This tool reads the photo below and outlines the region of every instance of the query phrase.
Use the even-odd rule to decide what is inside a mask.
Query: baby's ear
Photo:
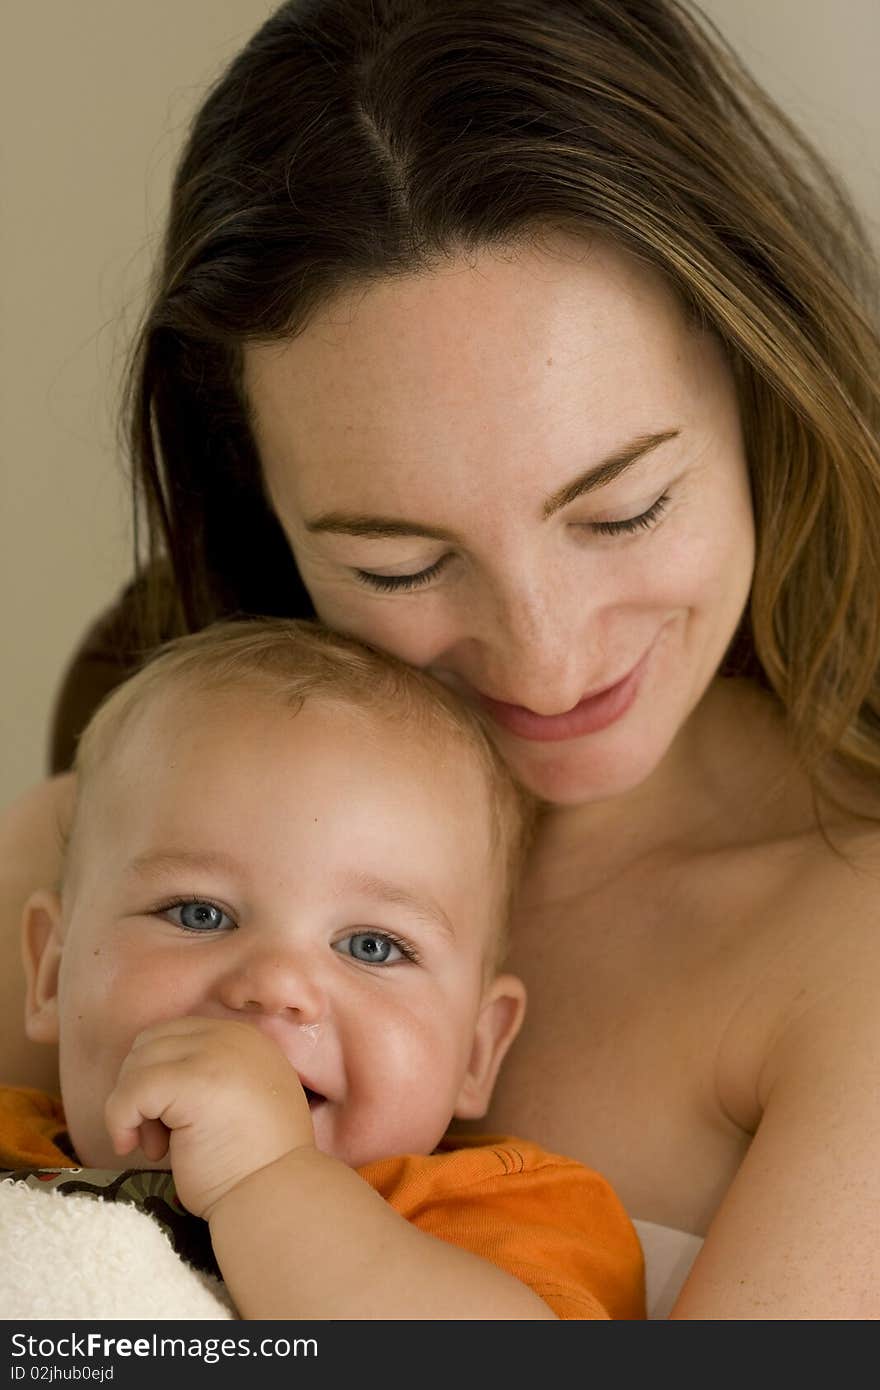
[[[525,987],[518,977],[508,974],[495,976],[484,995],[476,1026],[469,1066],[458,1097],[454,1117],[460,1119],[481,1119],[488,1109],[499,1068],[507,1051],[520,1029],[524,1015],[526,999]]]
[[[61,902],[57,893],[39,890],[30,897],[24,908],[21,931],[23,959],[27,984],[25,1012],[25,1032],[31,1041],[57,1044],[59,1039],[58,996],[59,971],[62,951],[61,932]]]

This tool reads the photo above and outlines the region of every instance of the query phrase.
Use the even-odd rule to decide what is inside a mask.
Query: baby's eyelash
[[[417,950],[408,942],[384,928],[381,932],[376,932],[375,935],[380,935],[386,938],[395,946],[399,949],[406,959],[413,963],[420,963],[421,957]]]
[[[591,530],[595,533],[612,536],[623,534],[631,534],[641,529],[650,529],[659,518],[669,501],[669,493],[665,492],[647,510],[637,516],[616,521],[593,522],[589,524]]]
[[[361,927],[348,931],[345,936],[339,938],[337,944],[346,942],[356,937],[370,937],[383,939],[399,950],[405,961],[415,964],[421,964],[421,955],[413,945],[386,928],[380,928]]]
[[[223,915],[237,928],[238,924],[232,913],[212,899],[196,894],[178,896],[164,901],[152,910],[152,915],[162,916],[179,907],[190,905],[198,905],[210,907]],[[199,929],[187,927],[183,922],[175,923],[179,929],[192,935],[200,934]]]
[[[394,576],[378,574],[360,569],[355,570],[356,577],[367,586],[384,593],[412,591],[430,583],[446,565],[450,557],[445,554],[431,566],[414,574]]]

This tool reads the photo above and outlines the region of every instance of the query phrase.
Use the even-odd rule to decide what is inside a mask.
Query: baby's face
[[[63,950],[57,997],[62,1089],[71,1137],[81,1163],[97,1167],[119,1167],[104,1127],[104,1104],[134,1037],[149,1025],[186,1015],[241,1020],[265,1031],[282,1048],[309,1095],[318,1147],[353,1165],[395,1153],[432,1151],[454,1113],[479,1115],[495,1074],[475,1083],[468,1075],[483,995],[485,954],[498,904],[499,870],[491,848],[488,792],[474,758],[451,739],[432,749],[426,736],[348,708],[309,701],[296,713],[252,690],[205,694],[174,692],[153,697],[92,781],[62,921]],[[138,1150],[125,1164],[149,1166]]]

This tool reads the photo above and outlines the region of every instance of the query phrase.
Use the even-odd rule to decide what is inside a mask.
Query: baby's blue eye
[[[208,901],[192,900],[171,905],[163,911],[174,922],[186,930],[196,932],[211,932],[235,925],[224,911]]]
[[[406,950],[391,937],[383,933],[372,931],[364,931],[355,933],[334,943],[333,949],[350,956],[359,962],[374,965],[384,965],[394,963],[409,956]]]

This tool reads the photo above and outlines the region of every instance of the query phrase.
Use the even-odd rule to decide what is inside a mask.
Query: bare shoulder
[[[874,1001],[880,996],[880,823],[843,813],[819,828],[812,817],[784,835],[762,837],[755,843],[721,856],[712,878],[714,895],[726,898],[733,925],[726,935],[719,928],[717,940],[725,942],[732,962],[728,999],[732,1007],[717,1051],[716,1082],[721,1107],[747,1134],[755,1131],[774,1085],[797,1066],[820,1066],[824,1072],[841,1065],[856,1031],[863,1030],[880,1045],[880,1013]],[[836,1062],[831,1055],[839,1044],[842,1054]]]
[[[818,832],[788,843],[777,881],[769,937],[773,944],[752,981],[751,1001],[738,1016],[751,1022],[726,1034],[730,1076],[750,1076],[752,1142],[710,1228],[707,1240],[674,1311],[675,1318],[880,1318],[880,1246],[876,1239],[876,1212],[880,1207],[880,1088],[880,1009],[880,829],[856,821],[838,824],[830,847]],[[737,1068],[733,1055],[750,1049],[750,1066]]]
[[[842,944],[863,939],[866,947],[880,947],[880,793],[878,789],[873,807],[864,795],[860,802],[865,814],[856,814],[838,809],[832,816],[824,816],[820,826],[799,837],[786,880],[791,912],[804,927],[826,941],[828,950],[821,955],[839,955]]]
[[[868,978],[880,989],[880,822],[872,823],[860,818],[840,817],[833,823],[796,838],[778,879],[774,896],[775,930],[783,974],[797,987],[788,1001],[795,1013],[814,1006],[820,998],[838,1000],[838,1007],[844,1008],[850,989],[860,989]]]
[[[880,774],[859,774],[839,763],[826,768],[817,788],[794,755],[782,714],[761,692],[739,687],[723,692],[730,706],[726,722],[735,718],[738,731],[747,730],[748,740],[733,745],[735,757],[724,765],[725,815],[719,818],[722,849],[733,849],[730,865],[748,865],[747,872],[770,915],[769,926],[779,923],[780,938],[793,934],[793,948],[800,953],[808,940],[821,957],[833,957],[844,936],[880,941],[880,859]]]

